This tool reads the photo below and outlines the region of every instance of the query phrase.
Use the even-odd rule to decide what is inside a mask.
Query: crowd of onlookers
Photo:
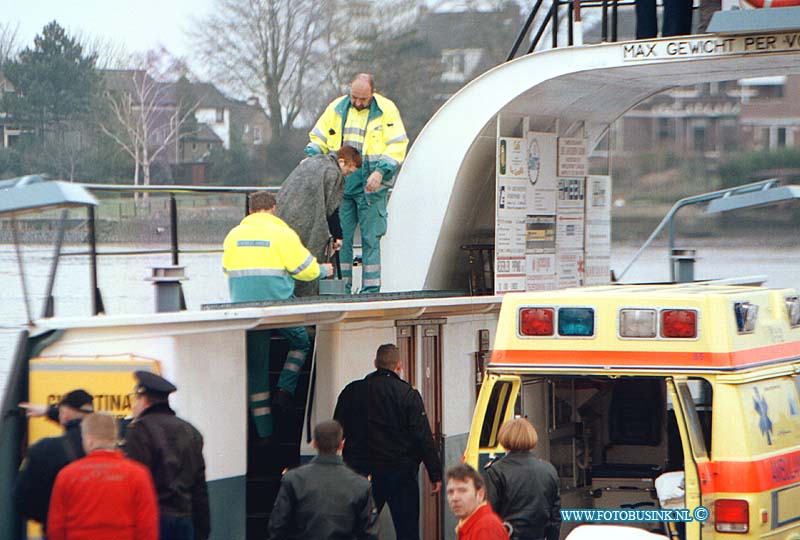
[[[385,504],[390,508],[396,540],[419,540],[420,497],[418,475],[420,463],[424,463],[431,483],[430,495],[440,494],[444,475],[448,506],[459,520],[457,531],[459,540],[559,540],[560,504],[558,481],[554,467],[531,454],[537,443],[537,432],[526,419],[515,419],[501,425],[497,438],[508,454],[486,466],[483,475],[465,463],[449,470],[445,476],[420,393],[404,380],[398,347],[389,343],[377,348],[374,371],[348,385],[339,395],[333,418],[315,426],[312,444],[319,454],[309,463],[285,473],[269,520],[269,539],[378,539],[378,517]],[[201,434],[190,424],[174,416],[167,396],[177,388],[153,372],[136,372],[137,381],[133,394],[133,420],[126,428],[120,443],[117,421],[111,414],[94,411],[92,396],[83,390],[70,391],[51,409],[22,403],[30,416],[47,415],[65,428],[63,436],[42,439],[30,447],[14,488],[20,513],[40,523],[48,540],[206,540],[211,532]]]
[[[310,463],[285,473],[270,519],[270,538],[316,540],[346,538],[362,539],[377,538],[377,519],[385,504],[389,506],[397,540],[419,540],[420,500],[418,474],[420,462],[424,463],[432,486],[431,496],[441,492],[443,476],[441,463],[420,393],[402,379],[402,363],[397,346],[386,344],[378,348],[375,359],[375,370],[364,378],[350,383],[339,395],[333,420],[320,423],[314,430],[313,444],[319,454]],[[555,468],[532,455],[539,439],[535,430],[527,420],[520,418],[503,423],[497,438],[507,452],[505,456],[487,465],[483,475],[467,464],[452,467],[445,475],[447,504],[459,520],[457,530],[459,540],[558,540],[561,525],[559,487]]]
[[[22,516],[38,522],[42,528],[42,536],[49,540],[206,540],[210,533],[209,507],[201,435],[191,424],[177,417],[169,405],[168,396],[177,389],[167,380],[153,373],[138,370],[132,397],[133,419],[124,431],[124,440],[119,440],[120,430],[115,417],[109,413],[95,412],[92,395],[82,389],[74,390],[64,395],[57,405],[49,407],[22,403],[29,416],[45,416],[60,423],[64,430],[64,435],[41,439],[31,446],[15,482],[14,493],[17,507]]]

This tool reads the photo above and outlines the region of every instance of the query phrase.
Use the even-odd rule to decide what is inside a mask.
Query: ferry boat
[[[82,386],[98,397],[98,407],[123,415],[129,411],[128,395],[134,369],[157,370],[180,387],[170,400],[176,412],[203,432],[214,540],[263,538],[282,469],[312,455],[308,428],[331,416],[339,392],[347,383],[371,371],[374,352],[381,343],[394,342],[399,346],[409,379],[421,392],[446,467],[460,462],[465,452],[480,381],[485,375],[503,298],[482,280],[493,276],[495,256],[474,242],[481,233],[494,231],[498,200],[495,174],[498,137],[520,137],[531,129],[566,138],[582,138],[591,150],[620,115],[647,97],[674,86],[775,74],[800,73],[800,41],[778,14],[761,28],[733,25],[717,34],[564,48],[528,54],[491,69],[458,92],[430,120],[409,152],[389,203],[388,235],[383,239],[383,293],[372,296],[335,297],[260,304],[216,304],[192,311],[75,317],[43,317],[21,332],[0,418],[0,538],[19,539],[27,533],[15,511],[10,488],[28,444],[57,430],[43,422],[9,414],[21,400],[56,402],[60,393]],[[278,420],[281,436],[264,443],[248,425],[246,337],[250,331],[302,325],[316,327],[313,358],[307,362],[297,394],[307,396],[294,413]],[[453,538],[453,519],[440,497],[429,497],[423,474],[421,530],[425,539]],[[481,267],[471,273],[463,245],[470,245]],[[273,344],[276,372],[286,348]],[[386,511],[380,538],[393,538]],[[0,200],[7,201],[15,186],[5,186]]]

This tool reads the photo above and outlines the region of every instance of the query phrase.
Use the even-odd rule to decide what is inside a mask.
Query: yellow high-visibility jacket
[[[371,102],[366,130],[348,134],[348,139],[360,135],[363,140],[362,151],[362,178],[366,179],[374,170],[380,170],[383,176],[382,184],[387,187],[393,186],[396,170],[405,158],[408,140],[399,111],[393,102],[380,94],[375,93]],[[305,149],[305,154],[309,156],[338,150],[341,146],[344,138],[348,112],[351,106],[349,94],[332,101],[309,133],[310,142]]]
[[[259,301],[291,298],[294,291],[294,280],[309,281],[325,276],[324,271],[315,258],[303,245],[299,237],[288,225],[275,215],[263,212],[249,214],[241,223],[229,232],[224,241],[223,269],[228,278],[230,295],[233,302]]]

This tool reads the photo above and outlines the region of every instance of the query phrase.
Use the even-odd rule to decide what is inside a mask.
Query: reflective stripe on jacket
[[[263,212],[258,212],[249,215],[236,227],[229,232],[224,242],[223,268],[228,277],[232,301],[239,302],[280,299],[286,299],[292,297],[294,289],[294,280],[310,281],[321,277],[321,268],[317,261],[303,245],[298,236],[288,225],[275,215]]]
[[[348,133],[348,139],[360,135],[364,142],[361,151],[363,159],[362,169],[365,178],[373,171],[380,170],[383,176],[382,184],[388,187],[393,185],[396,170],[405,158],[408,140],[399,111],[393,102],[380,94],[375,93],[371,101],[366,129],[364,133]],[[310,141],[305,150],[305,154],[309,156],[338,150],[342,145],[348,113],[352,110],[349,95],[344,95],[330,103],[309,134]]]

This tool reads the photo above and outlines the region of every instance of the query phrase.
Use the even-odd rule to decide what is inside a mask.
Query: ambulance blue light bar
[[[552,337],[556,335],[565,337],[593,337],[595,330],[595,312],[593,308],[581,307],[563,307],[557,309],[553,307],[524,307],[519,310],[519,332],[520,336],[539,337]]]
[[[558,332],[560,336],[579,337],[590,337],[594,335],[595,320],[593,308],[571,308],[559,308],[558,313]]]

